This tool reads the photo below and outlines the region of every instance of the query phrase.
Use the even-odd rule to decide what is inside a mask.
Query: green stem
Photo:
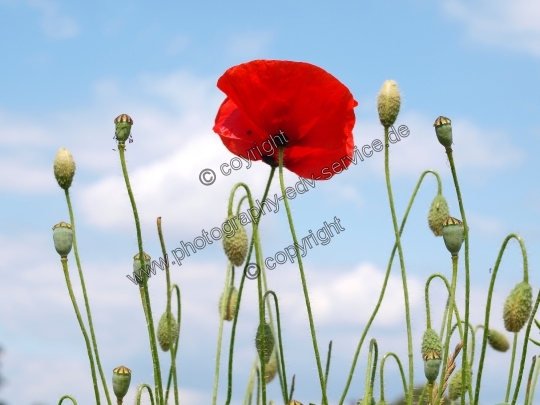
[[[180,290],[177,284],[173,284],[171,288],[173,290],[175,290],[177,302],[177,308],[178,330],[178,334],[175,342],[171,346],[171,350],[173,354],[173,358],[176,359],[179,339],[180,335],[181,327],[181,301]],[[165,404],[169,403],[168,402],[168,397],[172,378],[173,372],[173,365],[171,364],[168,377],[167,388],[165,399]],[[175,375],[175,387],[176,385],[176,373]]]
[[[370,405],[373,394],[376,371],[378,356],[378,345],[375,338],[371,339],[368,354],[368,359],[367,363],[365,385],[364,392],[363,405]],[[371,371],[371,379],[370,376],[370,369]]]
[[[536,361],[536,356],[533,356],[529,374],[527,386],[525,399],[524,404],[527,405],[529,402],[530,393],[531,389],[531,384]]]
[[[68,290],[76,315],[82,333],[85,340],[86,345],[91,368],[91,372],[92,376],[94,389],[96,400],[97,405],[100,405],[100,398],[93,357],[92,351],[87,333],[75,298],[70,280],[67,261],[67,257],[62,257],[61,260],[66,282]]]
[[[332,341],[330,341],[329,344],[328,352],[327,357],[325,371],[325,386],[328,386],[328,380],[330,365],[332,349]],[[287,401],[284,402],[287,403]],[[322,403],[322,398],[321,401]]]
[[[87,295],[83,272],[79,256],[76,235],[76,230],[74,216],[70,198],[69,189],[65,189],[65,195],[69,213],[71,225],[73,230],[73,248],[81,284],[89,326],[91,339],[98,369],[108,404],[111,405],[111,402],[107,384],[105,378],[102,368],[99,355],[96,337],[95,336],[89,301]]]
[[[145,264],[141,228],[136,204],[130,184],[129,177],[125,161],[125,142],[118,142],[118,148],[122,170],[133,212],[137,236],[138,245],[141,270],[141,274],[143,279],[142,288],[140,288],[140,293],[146,319],[153,364],[156,395],[156,399],[159,405],[163,405],[163,389],[155,333],[152,314],[148,289],[147,277],[145,271]]]
[[[398,365],[402,380],[404,391],[404,396],[406,396],[407,390],[407,386],[406,379],[403,368],[402,364],[398,356],[394,352],[389,352],[384,355],[381,361],[380,372],[380,389],[381,401],[385,401],[384,390],[384,370],[385,362],[387,357],[392,356],[396,361]]]
[[[255,358],[254,363],[252,367],[252,370],[244,398],[244,405],[250,404],[251,402],[251,397],[254,386],[254,380],[257,368],[257,358]]]
[[[446,151],[450,165],[455,188],[463,224],[464,228],[465,259],[465,314],[464,319],[465,325],[469,325],[470,305],[470,278],[469,255],[469,231],[461,193],[453,156],[452,148],[446,148]],[[467,359],[468,349],[468,333],[465,333],[463,342],[462,365],[462,369],[466,370],[469,368]],[[462,386],[465,386],[467,377],[470,373],[466,372],[462,372]],[[461,405],[465,405],[465,396],[461,395]]]
[[[412,405],[413,398],[414,378],[413,352],[410,313],[410,309],[405,265],[403,252],[400,239],[400,232],[398,226],[395,210],[390,177],[389,160],[389,150],[388,127],[384,127],[385,160],[385,175],[389,201],[396,242],[397,244],[402,278],[404,297],[407,332],[408,350],[409,372],[409,385],[407,403],[408,405]]]
[[[171,314],[171,295],[172,290],[171,288],[170,273],[168,257],[163,235],[162,229],[162,225],[161,217],[157,217],[157,226],[158,234],[162,251],[162,255],[165,259],[166,282],[167,292],[167,303],[166,308],[168,331],[168,336],[172,336],[172,328],[171,321],[169,318]],[[178,390],[176,370],[175,351],[173,350],[174,342],[173,342],[170,349],[171,361],[171,372],[174,382],[175,404],[179,405]],[[169,385],[166,392],[166,398],[168,398],[169,390]],[[178,329],[180,326],[178,323]]]
[[[387,266],[385,277],[378,301],[370,318],[362,334],[358,344],[348,376],[345,387],[339,402],[339,405],[343,405],[346,396],[351,383],[354,372],[363,342],[377,314],[383,300],[392,266],[393,261],[397,248],[397,242],[394,242],[394,245]],[[428,173],[434,174],[436,176],[438,183],[438,189],[441,189],[440,177],[437,172],[431,170],[427,170],[422,173],[412,194],[402,221],[399,232],[401,235],[405,226],[411,208],[423,180]]]
[[[150,399],[151,405],[154,405],[154,400],[151,388],[148,384],[142,384],[138,387],[136,401],[136,405],[140,405],[141,403],[141,397],[143,389],[146,389],[149,395]]]
[[[536,364],[535,371],[535,372],[533,380],[531,393],[530,397],[529,404],[524,404],[526,405],[533,404],[535,392],[535,390],[537,383],[538,378],[540,369],[540,361]]]
[[[478,366],[476,383],[474,404],[478,404],[479,400],[481,381],[488,337],[489,325],[489,320],[491,308],[491,302],[496,278],[503,255],[510,240],[515,239],[519,242],[522,254],[523,262],[523,275],[524,281],[528,281],[528,259],[526,249],[523,240],[519,235],[512,233],[505,238],[502,244],[492,272],[490,284],[487,297],[484,326],[484,331],[481,352]]]
[[[65,399],[70,399],[74,405],[77,405],[77,400],[76,402],[75,398],[69,395],[65,395],[60,398],[58,405],[61,405]]]
[[[283,163],[284,147],[279,147],[279,174],[281,190],[285,206],[290,229],[297,257],[305,300],[307,310],[313,345],[317,366],[323,399],[322,404],[324,405],[328,405],[328,401],[326,392],[326,388],[319,352],[316,335],[308,292],[306,279],[301,256],[298,246],[298,242],[295,230],[291,212],[287,196],[286,195],[283,173]]]
[[[418,401],[417,405],[422,405],[424,397],[428,387],[430,388],[430,392],[431,392],[433,388],[433,384],[432,383],[429,383],[425,384],[421,394]]]
[[[505,402],[509,402],[508,401],[510,395],[511,385],[513,377],[513,373],[515,362],[515,358],[517,347],[517,333],[513,333],[513,337],[512,354],[511,359],[507,384],[507,388],[505,398]]]

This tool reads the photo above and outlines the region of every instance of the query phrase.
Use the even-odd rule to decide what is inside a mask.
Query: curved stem
[[[339,405],[343,405],[346,396],[351,383],[356,365],[363,342],[377,314],[384,297],[393,261],[397,248],[397,242],[395,242],[390,256],[382,288],[377,303],[371,316],[363,332],[358,344],[349,373],[345,387],[339,402]],[[412,194],[402,221],[399,232],[401,235],[405,226],[411,208],[424,177],[429,173],[436,175],[440,188],[440,178],[436,172],[432,170],[427,170],[422,173]]]
[[[244,405],[251,404],[251,398],[254,386],[254,380],[257,368],[257,358],[255,358],[254,363],[252,367],[252,370],[244,398]]]
[[[133,212],[137,236],[138,245],[141,270],[140,274],[142,275],[143,281],[140,290],[141,299],[146,319],[152,357],[153,363],[156,397],[157,402],[161,405],[163,400],[163,391],[157,346],[152,314],[148,289],[148,282],[146,274],[144,270],[145,266],[144,254],[140,224],[137,208],[131,187],[125,161],[125,142],[118,142],[118,148],[122,170]]]
[[[284,147],[279,147],[279,174],[281,190],[286,211],[290,230],[292,236],[299,268],[304,296],[307,310],[312,340],[319,377],[323,399],[322,405],[328,405],[328,401],[326,391],[326,387],[319,352],[313,319],[306,279],[301,256],[298,246],[298,241],[295,230],[291,212],[288,200],[286,193],[283,175],[283,163]]]
[[[140,405],[141,401],[142,390],[145,388],[146,388],[150,398],[151,405],[154,405],[154,400],[151,388],[148,384],[142,384],[138,387],[136,401],[136,405]]]
[[[373,395],[374,385],[376,373],[378,354],[378,345],[376,339],[372,338],[370,342],[368,355],[367,368],[365,383],[363,402],[363,405],[370,405]],[[371,368],[371,379],[369,371]]]
[[[452,148],[446,148],[446,151],[450,165],[455,188],[463,224],[464,228],[465,259],[465,314],[464,319],[465,325],[469,325],[470,305],[470,280],[469,257],[469,231],[461,193],[453,156]],[[469,368],[467,359],[468,349],[468,333],[465,333],[463,342],[462,365],[462,369],[466,370]],[[468,372],[462,372],[462,387],[465,387],[467,376],[471,374]],[[465,396],[461,395],[461,405],[465,405]]]
[[[475,393],[474,404],[479,404],[479,399],[482,375],[488,336],[487,331],[489,331],[489,321],[493,291],[498,270],[504,253],[508,243],[512,239],[516,239],[519,243],[521,248],[524,267],[524,280],[528,280],[528,262],[526,249],[523,240],[519,235],[512,233],[505,238],[502,244],[492,272],[487,298],[484,327],[484,332],[483,336],[481,352],[478,366]]]
[[[95,336],[89,301],[87,295],[84,277],[78,251],[78,248],[76,236],[76,230],[74,216],[70,198],[69,189],[65,189],[65,195],[69,213],[71,225],[73,232],[73,244],[74,254],[77,266],[82,289],[87,317],[89,324],[90,334],[98,370],[105,393],[108,405],[111,405],[111,402],[107,384],[105,378],[102,368],[98,351],[97,340]]]
[[[181,328],[181,301],[180,290],[178,285],[174,284],[170,289],[175,290],[177,302],[177,308],[178,330],[178,334],[175,342],[171,346],[171,350],[173,354],[173,358],[176,359]],[[173,365],[171,364],[168,377],[167,387],[165,400],[165,404],[169,403],[168,402],[168,398],[173,372]],[[176,373],[175,375],[175,387],[176,385]]]
[[[407,329],[408,352],[409,370],[409,385],[407,403],[408,405],[412,405],[413,397],[414,377],[413,353],[409,298],[405,265],[403,252],[400,239],[400,232],[398,227],[394,204],[390,177],[389,160],[389,150],[388,127],[384,126],[384,133],[385,157],[385,173],[388,196],[396,241],[398,250],[403,286],[405,309],[405,314]]]
[[[407,388],[406,378],[404,373],[402,364],[398,356],[394,352],[389,352],[384,355],[381,361],[380,372],[380,388],[381,402],[384,401],[384,368],[385,362],[387,357],[392,356],[396,361],[398,365],[402,380],[404,391],[404,396],[406,396]]]
[[[88,356],[90,363],[94,389],[96,401],[97,405],[100,405],[100,398],[98,386],[96,376],[94,363],[92,351],[89,340],[81,315],[75,298],[70,280],[67,261],[67,257],[62,257],[61,260],[66,282],[68,290],[76,315],[82,333],[86,344]]]
[[[61,405],[65,399],[70,399],[74,405],[77,405],[77,401],[72,396],[68,395],[65,395],[60,398],[58,405]]]

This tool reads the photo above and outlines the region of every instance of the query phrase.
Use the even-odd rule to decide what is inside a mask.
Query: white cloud
[[[56,39],[67,39],[76,36],[79,32],[79,27],[76,20],[60,11],[57,3],[49,0],[28,0],[28,4],[33,8],[40,10],[42,14],[41,26],[45,34],[50,37]]]
[[[518,0],[510,2],[502,0],[484,0],[473,2],[468,2],[461,0],[447,0],[443,6],[444,12],[451,17],[464,23],[469,37],[476,41],[490,45],[526,52],[536,56],[540,56],[540,26],[537,22],[540,18],[540,3],[534,0]]]

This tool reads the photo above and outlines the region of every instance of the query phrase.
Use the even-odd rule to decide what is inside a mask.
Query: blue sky
[[[254,59],[283,59],[309,62],[326,69],[349,88],[358,102],[354,135],[358,147],[383,137],[376,111],[376,96],[385,79],[396,79],[403,98],[397,125],[408,126],[411,135],[391,147],[392,177],[397,214],[401,216],[422,170],[438,169],[453,216],[460,216],[444,149],[435,139],[433,121],[441,114],[453,120],[455,157],[471,233],[471,323],[482,323],[489,276],[503,238],[512,231],[522,235],[528,247],[531,285],[538,290],[540,188],[535,180],[540,137],[537,116],[540,106],[540,6],[532,0],[490,1],[320,2],[297,1],[161,2],[152,5],[134,0],[117,6],[101,0],[86,6],[74,2],[42,0],[0,0],[0,201],[0,251],[4,259],[0,267],[0,344],[4,349],[0,371],[7,381],[0,389],[0,398],[11,404],[54,404],[64,394],[74,395],[82,404],[94,401],[86,353],[51,237],[51,226],[68,218],[64,197],[52,174],[52,162],[59,147],[70,149],[78,167],[71,190],[78,229],[78,240],[103,364],[109,379],[111,370],[122,364],[133,370],[133,384],[153,381],[143,313],[136,288],[127,278],[136,249],[135,230],[115,148],[113,119],[122,112],[132,116],[134,143],[128,145],[128,165],[141,216],[145,248],[153,258],[161,256],[154,221],[161,215],[169,251],[224,221],[229,190],[237,181],[247,181],[257,199],[261,197],[269,168],[261,162],[219,178],[210,188],[199,184],[198,173],[208,167],[215,170],[233,157],[212,131],[215,114],[224,96],[216,87],[217,79],[231,66]],[[304,236],[338,216],[345,231],[307,253],[305,263],[320,347],[334,340],[334,354],[329,384],[329,401],[338,403],[356,345],[375,303],[392,245],[392,230],[383,171],[383,153],[379,153],[291,201],[298,234]],[[217,303],[225,281],[226,259],[218,244],[212,245],[172,269],[173,281],[179,284],[183,295],[181,346],[178,358],[182,403],[207,405],[211,399],[218,321]],[[403,237],[413,316],[413,334],[416,357],[415,382],[423,382],[419,340],[425,327],[423,284],[431,272],[451,275],[450,259],[441,239],[432,237],[425,216],[437,188],[433,178],[428,178],[419,193]],[[289,262],[269,272],[269,283],[281,299],[288,373],[297,375],[296,397],[304,404],[321,401],[298,270]],[[400,271],[395,265],[380,315],[367,337],[377,337],[381,352],[394,351],[407,359]],[[240,319],[235,368],[235,405],[241,402],[255,352],[252,342],[257,322],[255,282],[248,289]],[[491,323],[503,331],[501,315],[505,297],[522,276],[522,260],[514,242],[504,257],[496,286]],[[502,402],[510,355],[490,352],[483,380],[482,402]],[[284,207],[261,223],[265,258],[291,244]],[[155,320],[165,309],[165,277],[161,273],[149,281]],[[364,345],[348,397],[349,403],[362,396],[367,350]],[[397,369],[391,364],[386,374],[388,402],[400,394]],[[432,318],[439,323],[445,295],[439,285],[432,292]],[[458,297],[463,308],[463,263],[461,259]],[[276,381],[269,385],[270,398],[280,399]],[[225,399],[225,373],[221,373],[220,403]],[[298,181],[297,175],[286,173],[287,185]],[[274,181],[270,194],[278,193],[278,183]]]

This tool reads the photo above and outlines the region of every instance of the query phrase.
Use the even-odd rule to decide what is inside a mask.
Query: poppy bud
[[[433,383],[438,377],[440,370],[440,368],[442,361],[440,358],[431,358],[433,359],[424,360],[424,372],[427,380],[431,383]]]
[[[302,405],[299,401],[295,400],[291,400],[287,405]]]
[[[242,225],[237,218],[231,215],[224,221],[227,222],[233,231],[232,235],[226,235],[223,239],[223,245],[225,253],[232,264],[239,267],[244,261],[247,255],[248,243],[247,233]]]
[[[422,345],[421,349],[423,360],[434,359],[440,359],[442,356],[442,345],[439,337],[436,331],[432,328],[428,328],[424,333],[422,341]]]
[[[256,334],[255,345],[260,359],[264,359],[264,363],[268,364],[271,355],[274,348],[275,343],[274,338],[269,325],[265,322],[264,324],[260,324]],[[264,348],[263,345],[263,332],[264,334]]]
[[[489,343],[492,348],[498,351],[502,352],[506,352],[509,348],[509,342],[506,336],[500,332],[496,331],[497,330],[490,329],[488,333],[488,337],[487,338]]]
[[[389,127],[394,124],[398,115],[400,108],[400,93],[396,83],[394,80],[386,80],[383,84],[378,96],[378,101],[377,105],[380,122],[385,127]]]
[[[62,258],[66,257],[70,252],[72,248],[73,240],[73,230],[70,224],[64,222],[60,222],[52,228],[53,232],[53,237],[55,248],[58,253]]]
[[[461,369],[454,373],[449,383],[449,389],[448,396],[451,401],[457,400],[468,388],[468,379],[466,376],[466,386],[462,388],[462,375],[463,369]]]
[[[157,339],[161,349],[165,352],[169,350],[176,340],[178,336],[178,326],[174,317],[170,311],[169,314],[169,320],[171,332],[169,336],[169,327],[167,323],[167,312],[164,312],[159,321],[157,331]]]
[[[508,297],[504,305],[503,314],[504,325],[507,331],[512,332],[519,332],[527,322],[532,309],[532,287],[526,282],[521,282],[516,285]]]
[[[139,285],[143,285],[142,284],[143,277],[140,262],[139,253],[137,253],[134,257],[133,266],[133,270],[136,277],[135,277],[138,282],[140,279]],[[144,255],[144,268],[145,272],[147,275],[147,277],[150,277],[150,261],[151,257],[143,251]]]
[[[456,257],[462,245],[464,237],[464,227],[461,221],[457,219],[452,217],[448,217],[444,222],[442,231],[444,242],[447,248],[452,255]]]
[[[125,114],[122,114],[115,118],[114,122],[116,127],[115,130],[115,135],[118,142],[125,142],[129,138],[132,125],[133,125],[133,121],[129,115]]]
[[[433,200],[428,214],[428,224],[435,236],[442,236],[442,231],[444,222],[449,216],[449,211],[447,202],[445,198],[442,194],[437,194]]]
[[[440,143],[445,147],[450,148],[452,144],[452,128],[450,119],[442,116],[439,116],[435,121],[434,125],[437,137]]]
[[[271,354],[270,359],[268,363],[265,367],[265,378],[266,384],[270,383],[275,377],[278,371],[277,354],[276,350],[274,349]]]
[[[236,311],[238,292],[234,286],[229,286],[226,290],[227,293],[222,293],[219,303],[219,310],[220,316],[224,319],[222,320],[230,321],[233,319]]]
[[[120,366],[113,370],[112,380],[113,388],[114,393],[119,401],[121,401],[127,393],[130,385],[131,377],[131,370],[124,366]]]
[[[69,150],[65,148],[60,148],[56,154],[53,166],[54,171],[54,175],[60,187],[65,190],[69,189],[72,183],[76,168],[74,160]]]

